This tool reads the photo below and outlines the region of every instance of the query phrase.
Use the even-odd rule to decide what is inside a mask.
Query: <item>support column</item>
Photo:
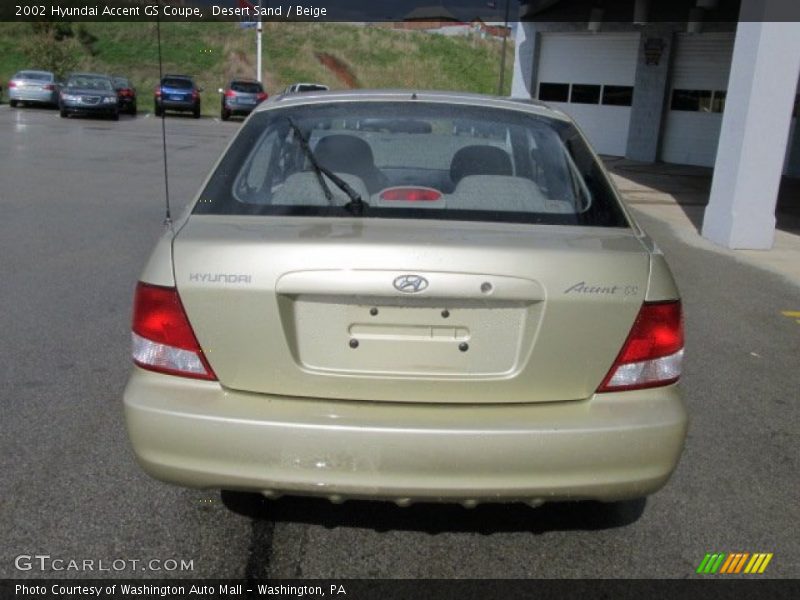
[[[775,224],[775,207],[783,168],[800,65],[800,33],[796,22],[740,21],[737,29],[731,70],[709,204],[705,212],[702,233],[709,240],[732,249],[769,249],[773,245]],[[742,15],[749,6],[751,0],[743,0]],[[767,6],[775,0],[766,0]]]
[[[634,90],[626,152],[626,158],[646,162],[655,162],[657,158],[671,57],[673,40],[673,27],[665,24],[650,24],[643,29],[640,37],[634,86]]]
[[[534,70],[538,60],[537,53],[537,39],[536,24],[532,22],[525,22],[519,21],[516,26],[515,45],[515,57],[512,82],[511,97],[516,98],[531,98],[536,96]]]

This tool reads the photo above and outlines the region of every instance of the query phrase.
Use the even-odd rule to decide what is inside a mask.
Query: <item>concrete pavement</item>
[[[707,240],[700,235],[704,211],[707,204],[710,190],[712,170],[708,168],[679,165],[637,163],[626,159],[606,158],[606,163],[618,188],[624,196],[628,205],[638,213],[643,213],[668,225],[675,236],[684,242],[701,249],[717,252],[734,260],[773,272],[800,287],[800,181],[787,179],[782,184],[776,217],[777,224],[774,247],[770,250],[730,250]]]

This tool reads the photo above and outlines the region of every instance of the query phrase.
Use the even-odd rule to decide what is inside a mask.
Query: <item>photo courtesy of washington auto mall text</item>
[[[16,598],[34,597],[38,599],[45,598],[71,599],[90,598],[195,598],[199,599],[222,598],[256,598],[260,597],[279,598],[347,598],[346,586],[340,583],[334,583],[322,585],[309,585],[281,583],[196,583],[190,584],[166,582],[150,583],[116,583],[104,582],[81,583],[33,584],[15,583],[13,591]]]

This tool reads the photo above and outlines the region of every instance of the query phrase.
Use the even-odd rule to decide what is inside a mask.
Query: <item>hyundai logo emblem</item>
[[[393,284],[398,291],[405,293],[420,293],[428,287],[428,280],[421,276],[412,274],[405,274],[394,279]]]

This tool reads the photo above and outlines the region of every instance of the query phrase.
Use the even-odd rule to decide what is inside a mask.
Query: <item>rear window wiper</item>
[[[360,194],[345,181],[329,169],[319,164],[316,157],[310,147],[308,140],[299,127],[290,117],[286,117],[290,126],[297,137],[302,150],[309,161],[316,175],[327,201],[333,206],[333,195],[326,181],[324,176],[331,180],[339,189],[346,193],[351,200],[343,207],[353,214],[359,216],[363,214],[364,208],[370,206],[362,198]]]

